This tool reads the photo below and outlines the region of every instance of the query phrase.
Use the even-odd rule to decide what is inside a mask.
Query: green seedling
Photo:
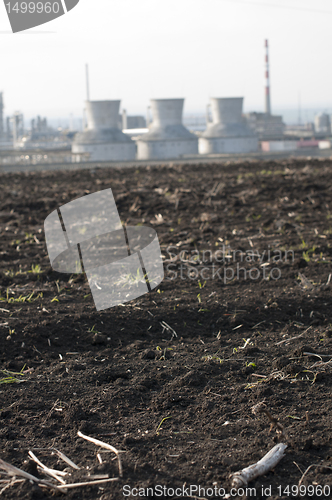
[[[307,252],[303,252],[302,254],[302,258],[307,262],[310,262],[310,258],[308,250]]]
[[[58,294],[60,294],[62,290],[59,285],[59,280],[56,280],[55,283],[57,288]]]
[[[19,377],[24,375],[25,364],[24,366],[20,372],[13,372],[6,370],[1,370],[0,373],[1,373],[6,376],[0,379],[0,384],[20,383],[24,382],[26,380],[18,378]]]
[[[164,417],[159,424],[156,430],[156,434],[159,435],[159,432],[161,429],[162,424],[168,419],[172,418],[172,416],[167,416],[169,417]]]
[[[100,334],[101,332],[95,329],[95,326],[97,325],[93,325],[92,328],[91,327],[88,331],[88,333],[91,333]]]
[[[308,254],[315,254],[316,247],[315,244],[312,248],[308,249],[307,250],[307,251],[302,253],[302,255],[303,259],[307,262],[310,262],[310,255]]]
[[[34,291],[30,294],[25,296],[21,295],[20,296],[16,298],[12,297],[9,297],[9,289],[7,289],[6,292],[6,298],[0,296],[0,301],[8,303],[16,303],[33,302],[39,299],[39,298],[43,298],[43,292],[40,292],[35,298],[34,295]]]
[[[218,356],[218,351],[216,354],[212,355],[206,355],[201,358],[204,361],[216,361],[220,363],[221,363],[225,360]]]
[[[32,263],[31,270],[29,271],[27,271],[27,273],[40,274],[42,272],[41,269],[40,265],[39,264],[33,265]]]
[[[22,240],[20,240],[16,239],[18,240],[13,240],[11,243],[12,246],[19,246],[22,242]]]
[[[156,350],[160,352],[163,351],[163,355],[158,359],[162,360],[166,360],[166,355],[167,351],[172,351],[173,349],[174,348],[169,348],[167,347],[163,349],[159,346],[158,347],[157,345]]]
[[[141,274],[141,270],[142,269],[138,268],[136,274],[137,275],[135,275],[131,273],[125,275],[120,278],[115,284],[122,284],[123,287],[130,285],[137,284],[146,278],[146,275],[142,276]]]
[[[3,273],[7,276],[11,278],[15,277],[17,273],[14,271],[10,269],[8,270],[7,270]]]

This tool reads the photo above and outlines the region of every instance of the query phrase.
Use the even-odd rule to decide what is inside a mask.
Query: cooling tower
[[[135,143],[118,128],[118,119],[120,104],[120,100],[114,101],[86,101],[87,128],[81,133],[76,134],[72,148],[73,153],[90,153],[90,161],[119,161],[134,160],[136,155],[136,148]]]
[[[210,98],[211,104],[212,122],[208,123],[206,130],[199,139],[199,154],[244,153],[258,151],[258,138],[246,124],[242,116],[243,98]]]
[[[151,99],[151,107],[153,120],[149,127],[149,131],[137,140],[137,157],[144,160],[173,158],[177,158],[183,155],[194,155],[198,153],[198,138],[183,126],[182,121],[182,116],[184,103],[184,99]]]

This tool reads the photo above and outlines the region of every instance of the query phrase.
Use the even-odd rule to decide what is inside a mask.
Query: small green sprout
[[[161,425],[168,419],[172,418],[172,416],[167,416],[169,417],[164,417],[159,424],[156,430],[156,434],[159,435],[159,432],[161,428]]]

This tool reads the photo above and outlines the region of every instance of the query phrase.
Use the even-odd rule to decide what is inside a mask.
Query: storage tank
[[[242,116],[243,98],[210,98],[211,104],[212,122],[208,123],[206,130],[199,139],[199,154],[243,153],[258,151],[258,138],[254,133],[246,124]]]
[[[87,127],[83,132],[76,134],[72,147],[72,153],[90,154],[90,161],[119,161],[134,160],[136,155],[136,147],[134,142],[118,128],[118,120],[120,104],[120,100],[107,100],[103,101],[86,101],[86,107]]]
[[[177,158],[183,155],[193,155],[198,154],[198,139],[196,135],[191,133],[188,129],[183,126],[182,119],[184,99],[180,98],[176,99],[153,99],[150,101],[153,120],[149,127],[149,131],[137,140],[137,157],[144,160],[173,158]]]
[[[331,124],[329,115],[325,113],[320,113],[314,117],[314,124],[315,132],[321,134],[330,135],[331,133]]]

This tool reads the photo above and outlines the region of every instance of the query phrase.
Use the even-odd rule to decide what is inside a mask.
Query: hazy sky
[[[264,39],[269,38],[270,48],[272,110],[297,107],[300,92],[302,108],[332,109],[331,25],[332,21],[332,0],[80,0],[79,5],[65,15],[49,23],[25,32],[12,34],[3,1],[0,5],[1,59],[0,90],[4,90],[5,114],[21,109],[26,117],[38,114],[53,117],[81,116],[85,97],[85,62],[90,65],[90,99],[120,99],[129,114],[145,113],[149,98],[185,97],[185,113],[203,112],[209,97],[231,97],[244,96],[244,109],[263,111],[264,95]]]

